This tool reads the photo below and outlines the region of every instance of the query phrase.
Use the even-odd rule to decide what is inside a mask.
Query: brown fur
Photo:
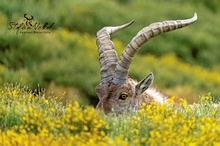
[[[137,81],[131,78],[128,78],[127,82],[125,84],[121,84],[115,85],[112,83],[107,83],[101,84],[96,87],[96,91],[100,100],[96,108],[99,109],[103,109],[105,113],[106,114],[107,114],[113,111],[114,112],[117,114],[121,114],[131,109],[138,109],[141,105],[144,102],[148,104],[149,104],[154,101],[156,99],[145,92],[144,92],[139,95],[136,94],[136,88],[135,88],[138,83]],[[120,100],[119,98],[122,93],[129,95],[128,96],[126,100]],[[164,99],[168,96],[164,95]],[[154,90],[158,91],[157,89]],[[159,94],[163,95],[162,93]]]

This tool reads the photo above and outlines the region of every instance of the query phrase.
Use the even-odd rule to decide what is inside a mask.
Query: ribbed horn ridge
[[[193,23],[197,20],[197,14],[195,13],[193,17],[189,19],[181,20],[172,20],[160,22],[153,23],[139,31],[137,34],[131,41],[127,46],[123,53],[122,54],[118,63],[115,68],[116,72],[113,81],[114,84],[124,84],[127,78],[130,65],[134,56],[137,51],[139,51],[140,47],[151,38],[160,34],[184,27],[189,25]]]
[[[97,35],[96,43],[98,47],[99,56],[100,66],[101,79],[101,83],[112,81],[115,71],[115,66],[117,65],[118,59],[116,51],[114,49],[114,45],[113,43],[110,39],[110,35],[131,25],[134,21],[132,19],[132,21],[126,24],[119,26],[112,27],[112,26],[103,28],[99,31],[98,31],[96,35]]]

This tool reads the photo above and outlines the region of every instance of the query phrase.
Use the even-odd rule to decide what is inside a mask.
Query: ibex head
[[[116,51],[114,49],[114,44],[110,39],[110,35],[131,25],[134,21],[128,23],[120,26],[112,27],[105,27],[97,32],[97,43],[99,55],[100,67],[101,76],[101,80],[100,84],[96,88],[96,92],[100,100],[96,108],[103,108],[104,112],[107,114],[113,110],[116,114],[120,114],[131,108],[139,108],[142,102],[151,103],[149,102],[155,101],[163,103],[167,97],[155,89],[153,88],[149,88],[152,83],[154,78],[153,73],[149,73],[142,81],[138,82],[130,77],[128,75],[130,65],[135,54],[139,50],[141,46],[151,38],[160,34],[166,32],[181,28],[193,23],[197,20],[196,12],[193,17],[189,19],[183,20],[166,21],[153,23],[139,31],[137,34],[126,47],[119,60],[118,59]]]

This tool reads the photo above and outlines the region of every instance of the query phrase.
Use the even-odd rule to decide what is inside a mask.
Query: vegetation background
[[[76,98],[80,101],[85,103],[96,104],[98,101],[95,91],[95,86],[100,83],[99,63],[95,37],[98,30],[105,26],[114,25],[120,25],[134,19],[135,23],[128,28],[112,36],[115,48],[120,55],[124,48],[139,30],[153,22],[176,19],[183,19],[192,17],[195,11],[198,15],[198,20],[195,24],[183,29],[161,35],[158,37],[154,38],[144,45],[131,64],[130,75],[140,80],[151,71],[155,74],[155,78],[154,85],[172,95],[184,97],[190,102],[197,101],[199,96],[211,92],[215,99],[220,99],[220,66],[220,53],[219,49],[220,43],[220,31],[219,27],[220,19],[220,2],[216,0],[187,0],[183,1],[179,0],[172,0],[168,1],[160,0],[138,0],[134,1],[128,0],[69,0],[63,1],[53,0],[46,0],[42,1],[34,0],[25,1],[11,0],[1,0],[0,7],[0,84],[2,85],[7,82],[12,83],[18,83],[37,90],[46,89],[46,94],[54,94],[61,95],[65,98]],[[10,22],[24,22],[24,15],[33,16],[35,21],[41,24],[49,23],[50,24],[54,22],[54,26],[49,34],[20,33],[16,34],[16,30],[10,29]]]

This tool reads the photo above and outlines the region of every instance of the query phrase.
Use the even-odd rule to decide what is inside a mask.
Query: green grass
[[[215,0],[208,1],[204,0],[199,2],[187,0],[183,1],[177,0],[168,1],[156,0],[149,0],[145,2],[141,0],[134,1],[128,0],[115,0],[111,1],[95,0],[68,0],[64,2],[47,0],[43,1],[29,0],[22,3],[15,1],[2,0],[0,4],[0,43],[0,86],[6,82],[11,83],[20,83],[27,86],[32,89],[41,88],[49,88],[54,84],[59,87],[70,88],[79,93],[79,98],[88,98],[90,102],[98,102],[94,88],[100,81],[100,77],[97,47],[95,43],[95,35],[98,30],[105,26],[123,24],[133,19],[136,20],[134,24],[128,28],[111,36],[115,45],[115,49],[120,55],[122,51],[139,30],[153,22],[161,21],[169,19],[185,19],[193,16],[196,11],[198,15],[198,21],[189,27],[179,30],[161,35],[151,40],[139,51],[131,65],[130,74],[140,80],[150,72],[155,73],[155,85],[172,95],[183,97],[192,102],[196,101],[199,95],[203,95],[208,92],[212,92],[213,96],[217,99],[220,93],[219,89],[219,74],[220,70],[219,65],[220,60],[219,45],[220,29],[214,29],[220,23],[219,10],[219,3]],[[36,21],[42,24],[46,22],[50,23],[55,22],[50,34],[16,34],[16,30],[8,30],[9,22],[24,22],[24,14],[32,15]],[[183,6],[185,9],[178,9]]]
[[[202,96],[197,104],[192,105],[188,105],[185,100],[179,98],[179,105],[174,104],[175,97],[171,97],[165,105],[158,105],[156,102],[149,105],[143,104],[140,110],[134,111],[117,116],[113,113],[106,116],[101,112],[97,111],[92,107],[74,102],[68,101],[64,103],[59,101],[59,97],[45,97],[45,94],[41,93],[34,95],[33,92],[26,87],[22,87],[19,85],[5,85],[0,91],[0,145],[7,145],[72,145],[84,145],[123,145],[127,146],[136,145],[219,145],[220,141],[219,135],[220,133],[220,107],[216,107],[215,102],[210,93],[206,96]]]

